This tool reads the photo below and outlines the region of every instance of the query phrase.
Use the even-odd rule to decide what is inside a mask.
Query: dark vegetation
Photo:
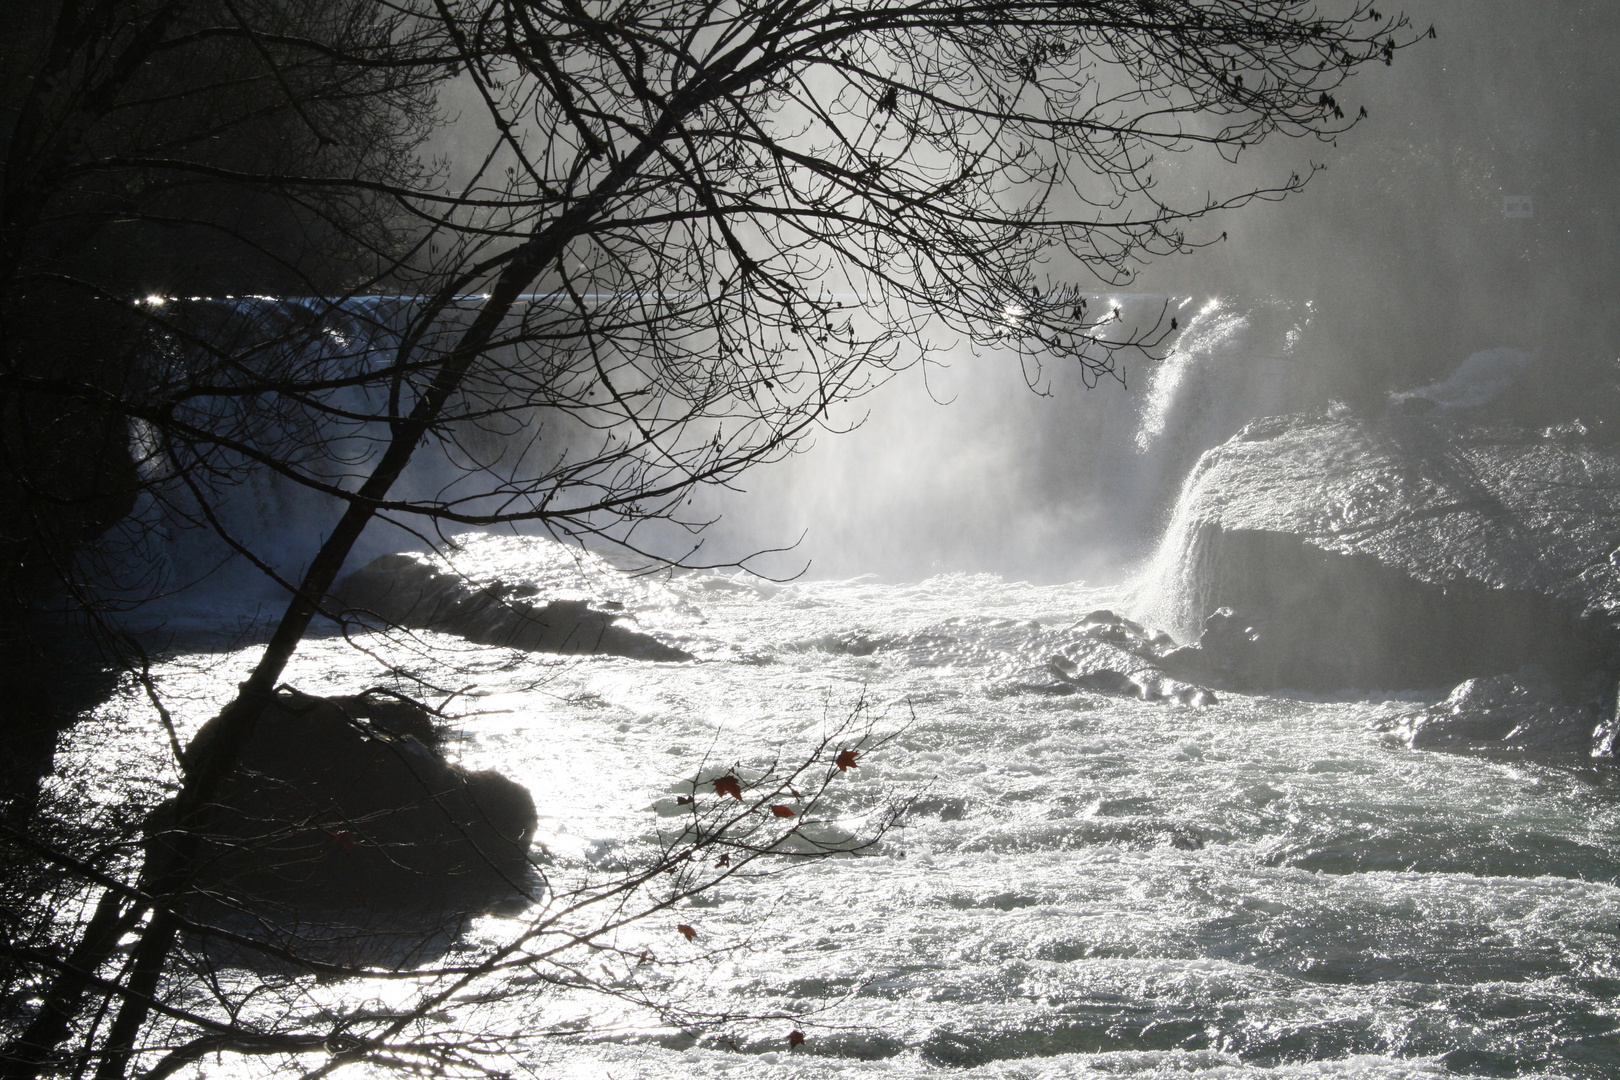
[[[137,503],[220,538],[271,576],[276,567],[216,513],[229,488],[265,472],[332,500],[332,523],[298,579],[282,580],[288,604],[242,690],[187,748],[175,743],[176,790],[158,815],[49,805],[7,817],[5,1076],[164,1077],[213,1053],[289,1056],[319,1075],[348,1062],[467,1072],[525,1032],[458,1030],[442,1009],[472,987],[587,986],[657,1005],[636,981],[604,983],[582,961],[626,927],[774,855],[825,812],[821,797],[855,761],[858,730],[813,749],[799,768],[694,779],[683,832],[619,876],[569,892],[494,859],[530,913],[514,940],[449,964],[408,949],[387,962],[335,961],[281,933],[262,907],[298,892],[301,869],[359,839],[296,811],[268,813],[274,768],[243,771],[261,753],[300,755],[314,717],[366,760],[430,751],[418,736],[386,731],[353,702],[306,702],[279,687],[284,667],[315,618],[357,618],[328,597],[359,536],[380,519],[428,536],[441,527],[512,525],[639,550],[657,522],[701,530],[680,512],[691,492],[788,453],[823,425],[830,405],[863,394],[890,372],[962,343],[1007,350],[1035,380],[1041,364],[1065,362],[1107,378],[1118,349],[1153,345],[1166,327],[1101,338],[1112,313],[1090,307],[1089,285],[1128,281],[1141,257],[1187,250],[1186,224],[1215,209],[1297,190],[1309,168],[1260,189],[1171,200],[1154,185],[1156,154],[1242,151],[1270,135],[1331,138],[1356,120],[1339,94],[1358,65],[1385,62],[1416,36],[1403,20],[1354,4],[1332,15],[1297,0],[883,3],[453,3],[384,5],[362,0],[27,0],[9,12],[0,77],[0,540],[11,622],[48,594],[105,615],[107,560],[139,568],[148,537],[127,515]],[[416,995],[395,1009],[330,1015],[299,990],[341,976],[415,980]],[[284,1008],[261,1007],[260,984],[220,977],[218,943],[283,969]],[[431,801],[478,803],[478,784],[442,776]],[[312,297],[301,306],[219,299],[251,294]],[[435,158],[429,138],[449,124],[455,154]],[[456,478],[418,483],[426,457]]]

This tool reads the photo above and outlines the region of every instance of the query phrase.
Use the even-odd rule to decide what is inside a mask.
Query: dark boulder
[[[1219,686],[1242,690],[1254,688],[1257,673],[1269,667],[1259,631],[1252,622],[1230,608],[1222,607],[1205,618],[1203,629],[1195,643],[1166,651],[1157,659],[1163,670],[1175,677],[1200,680]]]
[[[322,698],[284,692],[264,712],[223,790],[207,835],[199,884],[206,892],[252,909],[414,909],[481,905],[530,891],[533,871],[527,855],[538,820],[529,791],[497,773],[467,771],[444,760],[429,716],[412,704],[373,696]],[[151,823],[152,843],[163,843],[166,813],[160,810]],[[200,730],[193,747],[205,744],[217,719]]]
[[[455,634],[479,644],[572,655],[607,654],[656,661],[691,660],[691,655],[652,636],[617,625],[623,611],[596,610],[583,600],[532,601],[533,590],[495,584],[480,588],[455,575],[441,571],[425,558],[411,554],[384,555],[338,581],[332,596],[351,613],[396,626]]]
[[[1401,716],[1382,726],[1413,749],[1458,752],[1490,752],[1567,755],[1601,752],[1594,739],[1604,698],[1596,693],[1570,693],[1557,685],[1543,668],[1532,666],[1510,674],[1470,679],[1457,686],[1445,700],[1425,710]]]

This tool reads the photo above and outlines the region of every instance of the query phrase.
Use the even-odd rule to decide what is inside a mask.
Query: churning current
[[[679,664],[486,648],[431,633],[368,638],[369,658],[338,637],[309,640],[286,678],[308,694],[356,692],[376,684],[379,656],[408,684],[457,691],[452,756],[524,783],[540,808],[537,854],[554,884],[589,879],[657,844],[679,794],[714,766],[749,770],[802,755],[851,724],[889,738],[833,782],[830,798],[857,832],[884,803],[908,804],[900,819],[864,854],[798,862],[783,857],[625,931],[659,948],[657,995],[715,1019],[685,1028],[626,998],[543,982],[457,998],[445,1021],[460,1032],[530,1031],[490,1064],[524,1075],[602,1077],[990,1076],[994,1077],[1620,1076],[1620,845],[1620,788],[1605,769],[1412,751],[1381,733],[1378,721],[1435,702],[1447,692],[1327,697],[1222,695],[1216,704],[1141,701],[1044,683],[1028,674],[1082,639],[1088,614],[1131,598],[1082,585],[1032,586],[990,576],[944,575],[905,585],[862,579],[777,585],[725,573],[635,577],[541,539],[472,537],[450,559],[471,578],[623,606],[631,624],[696,656]],[[257,650],[174,656],[157,672],[183,736],[218,709]],[[94,763],[110,760],[106,725],[85,725],[57,758],[58,782],[116,785]],[[353,981],[304,989],[296,1007],[318,1008],[325,997],[386,1002],[396,987]],[[507,936],[523,915],[509,912],[475,922],[458,948]],[[604,958],[598,981],[610,989],[634,983],[619,954]],[[153,777],[164,777],[164,743],[136,724],[122,737],[148,741]]]

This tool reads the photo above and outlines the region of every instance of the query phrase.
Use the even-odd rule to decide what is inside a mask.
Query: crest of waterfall
[[[112,605],[140,605],[157,598],[160,619],[172,620],[174,599],[253,608],[285,599],[264,570],[295,580],[342,511],[342,499],[255,463],[257,453],[285,462],[316,483],[351,489],[379,450],[386,429],[377,420],[385,388],[365,376],[390,361],[416,305],[409,297],[366,296],[341,299],[252,297],[148,299],[162,307],[175,332],[154,331],[145,346],[143,379],[154,397],[173,396],[178,421],[225,433],[221,440],[176,449],[145,421],[131,422],[131,454],[143,486],[131,515],[83,556],[95,564],[91,576]],[[231,393],[232,383],[274,382],[278,379],[320,387],[300,401],[277,400],[270,394]],[[358,556],[414,545],[406,534],[384,529]],[[224,384],[224,393],[188,397],[192,383]]]
[[[862,430],[833,441],[753,494],[754,504],[726,507],[742,553],[782,542],[777,523],[800,516],[833,550],[815,557],[842,574],[884,567],[905,577],[953,569],[987,570],[1005,574],[1077,573],[1060,565],[1065,545],[1089,556],[1065,564],[1087,577],[1109,578],[1123,564],[1155,550],[1139,574],[1143,611],[1181,635],[1196,630],[1195,601],[1178,599],[1166,544],[1192,544],[1176,508],[1197,461],[1253,418],[1307,407],[1312,305],[1279,301],[1121,295],[1104,298],[1119,314],[1120,331],[1178,320],[1158,359],[1130,364],[1126,386],[1060,387],[1056,400],[1039,397],[988,361],[963,364],[947,411],[918,394],[889,394]],[[121,533],[121,588],[133,600],[192,586],[192,595],[278,605],[284,595],[254,563],[295,578],[341,511],[341,499],[229,455],[219,481],[197,495],[165,480],[171,466],[153,432],[137,424],[130,437],[143,477],[151,487]],[[409,297],[360,297],[341,300],[251,297],[216,301],[167,301],[208,334],[267,363],[350,376],[353,384],[330,390],[321,405],[362,418],[379,414],[381,388],[362,376],[389,361],[416,307]],[[386,434],[377,420],[325,417],[305,468],[340,488],[357,482]],[[400,487],[407,496],[444,496],[463,474],[443,450],[426,446]],[[355,566],[387,552],[420,548],[421,540],[405,530],[379,522],[351,558]],[[185,365],[184,349],[159,340],[152,349],[155,370]],[[273,427],[264,437],[285,438],[286,429]]]
[[[1173,341],[1163,360],[1154,368],[1138,408],[1138,421],[1133,441],[1136,452],[1180,465],[1173,473],[1178,479],[1203,450],[1223,442],[1251,419],[1297,408],[1301,403],[1301,348],[1311,324],[1312,304],[1270,300],[1241,302],[1228,298],[1212,298],[1198,308]]]

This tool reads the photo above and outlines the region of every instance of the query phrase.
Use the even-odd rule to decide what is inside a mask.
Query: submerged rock
[[[1620,628],[1620,453],[1615,448],[1550,429],[1540,432],[1438,415],[1391,415],[1378,420],[1295,416],[1259,420],[1204,457],[1189,481],[1159,561],[1162,618],[1185,633],[1215,615],[1197,649],[1166,655],[1166,671],[1243,688],[1429,687],[1540,664],[1561,682],[1612,664]]]
[[[1062,657],[1054,657],[1049,663],[1049,668],[1061,683],[1075,688],[1150,701],[1163,701],[1198,706],[1219,704],[1216,695],[1205,687],[1180,681],[1152,668],[1138,668],[1129,672],[1108,668],[1083,669]]]
[[[1601,705],[1597,696],[1573,700],[1540,667],[1532,666],[1511,674],[1465,680],[1445,700],[1425,710],[1399,717],[1385,727],[1413,749],[1459,752],[1478,751],[1502,751],[1553,754],[1588,754],[1602,752],[1595,745]]]
[[[1133,621],[1106,610],[1093,611],[1065,632],[1076,633],[1038,668],[1026,668],[1005,684],[1017,692],[1065,695],[1082,690],[1155,702],[1171,702],[1202,707],[1220,703],[1209,688],[1169,676],[1161,667],[1162,655],[1175,649],[1173,639],[1161,632],[1152,632]]]
[[[1100,609],[1090,613],[1082,619],[1076,628],[1080,633],[1090,639],[1114,644],[1133,655],[1155,658],[1175,646],[1172,638],[1161,631],[1151,631],[1139,623],[1106,609]]]
[[[457,634],[474,643],[572,655],[607,654],[656,661],[690,660],[691,655],[652,636],[617,625],[623,610],[596,610],[586,600],[531,601],[537,590],[496,584],[478,589],[456,575],[443,572],[425,558],[411,554],[384,555],[338,581],[332,596],[350,612],[397,626]]]
[[[443,759],[429,716],[413,704],[369,696],[322,698],[284,691],[268,706],[219,797],[217,816],[207,841],[199,884],[208,892],[255,910],[322,908],[394,910],[482,904],[526,892],[532,872],[527,853],[538,821],[533,801],[527,789],[494,772],[469,772]],[[165,810],[157,812],[149,828],[153,843],[164,843]],[[196,747],[208,739],[216,719],[198,733]]]

